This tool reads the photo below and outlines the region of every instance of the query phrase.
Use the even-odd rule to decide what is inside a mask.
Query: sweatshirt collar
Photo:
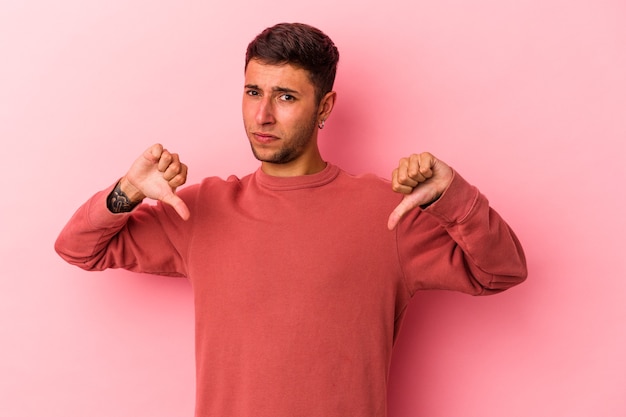
[[[265,188],[280,191],[285,191],[319,187],[327,184],[333,181],[338,176],[340,171],[338,167],[328,162],[327,166],[321,171],[314,174],[290,177],[278,177],[269,175],[263,172],[261,168],[257,169],[254,175],[257,182]]]

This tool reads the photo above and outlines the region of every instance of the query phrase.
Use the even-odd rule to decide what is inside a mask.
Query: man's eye
[[[284,94],[280,96],[280,99],[284,101],[294,101],[295,99],[295,97],[289,94]]]
[[[247,90],[246,93],[247,95],[252,96],[257,96],[259,95],[258,91],[254,90]]]

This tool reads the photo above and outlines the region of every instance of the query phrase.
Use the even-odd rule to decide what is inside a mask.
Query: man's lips
[[[258,132],[254,132],[252,136],[256,139],[255,140],[262,144],[267,144],[272,142],[279,139],[275,136],[267,133]]]

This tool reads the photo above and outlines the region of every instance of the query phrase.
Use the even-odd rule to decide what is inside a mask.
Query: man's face
[[[315,96],[315,88],[309,79],[307,71],[289,64],[279,65],[267,65],[253,59],[248,64],[245,74],[245,83],[242,108],[245,129],[255,157],[265,164],[288,164],[315,157],[319,154],[317,148],[317,126],[318,108]]]

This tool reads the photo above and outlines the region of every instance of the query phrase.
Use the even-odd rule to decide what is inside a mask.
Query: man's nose
[[[272,102],[270,97],[265,97],[259,102],[259,106],[257,110],[256,118],[256,122],[260,125],[262,125],[274,123],[275,120],[273,115],[274,111]]]

